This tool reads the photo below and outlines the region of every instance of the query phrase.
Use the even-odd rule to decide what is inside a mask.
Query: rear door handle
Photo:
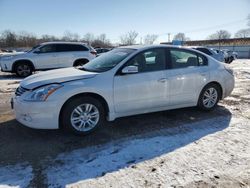
[[[163,83],[167,81],[167,78],[162,78],[157,81]]]

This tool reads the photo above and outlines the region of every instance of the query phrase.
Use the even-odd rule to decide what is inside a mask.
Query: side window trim
[[[166,62],[166,70],[171,70],[172,69],[171,62],[171,58],[170,49],[172,48],[165,48],[165,52]]]

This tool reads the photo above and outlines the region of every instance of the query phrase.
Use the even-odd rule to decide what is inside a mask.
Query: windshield
[[[118,49],[114,49],[90,61],[90,62],[79,68],[80,70],[84,70],[94,72],[104,72],[110,70],[131,54],[131,53],[135,51],[135,49],[130,49],[116,48]]]

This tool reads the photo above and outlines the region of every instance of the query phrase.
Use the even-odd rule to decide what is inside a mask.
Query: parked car
[[[238,53],[230,50],[224,49],[222,51],[228,54],[228,63],[231,63],[232,61],[237,59],[238,57]]]
[[[18,52],[14,50],[0,49],[0,57],[3,56],[16,54],[20,54],[24,52]]]
[[[232,70],[228,68],[223,64],[208,56],[198,51],[181,47],[176,47],[165,45],[151,45],[149,46],[127,46],[114,49],[92,60],[83,66],[75,68],[67,68],[42,72],[24,79],[20,84],[15,93],[12,103],[17,120],[23,124],[29,127],[41,129],[55,129],[62,128],[67,129],[79,134],[87,134],[104,124],[105,120],[111,121],[119,117],[185,107],[197,106],[204,110],[210,110],[214,108],[219,101],[229,95],[232,91],[234,87],[234,78]]]
[[[225,51],[219,49],[211,48],[213,50],[218,54],[219,54],[224,57],[224,61],[225,63],[229,63],[230,57],[229,59],[229,54]]]
[[[97,52],[97,56],[98,56],[111,50],[108,48],[95,48],[96,52]]]
[[[46,42],[48,43],[43,43],[33,48],[29,51],[25,53],[19,54],[13,54],[6,56],[1,57],[0,62],[1,67],[1,71],[6,72],[11,72],[16,74],[21,77],[26,77],[32,74],[33,71],[40,70],[44,70],[76,66],[82,65],[88,62],[92,59],[96,57],[96,51],[92,47],[82,43],[64,42]]]
[[[222,53],[218,53],[213,49],[205,47],[199,46],[195,47],[189,47],[191,48],[202,52],[212,57],[221,62],[225,62],[224,54]]]
[[[5,49],[0,49],[0,56],[5,54],[9,54],[13,52],[10,51]]]

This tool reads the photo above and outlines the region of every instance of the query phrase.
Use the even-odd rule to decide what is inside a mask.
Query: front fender
[[[109,112],[108,116],[108,120],[112,120],[114,118],[111,118],[111,114],[114,114],[113,102],[112,97],[112,87],[110,90],[106,88],[105,90],[98,89],[98,90],[94,88],[87,85],[86,80],[82,79],[84,80],[75,81],[70,83],[65,83],[65,86],[61,88],[49,96],[48,100],[51,101],[57,101],[57,111],[56,113],[58,116],[59,117],[61,110],[64,104],[71,98],[77,95],[82,94],[88,93],[89,94],[95,94],[101,96],[106,102],[108,106]]]

